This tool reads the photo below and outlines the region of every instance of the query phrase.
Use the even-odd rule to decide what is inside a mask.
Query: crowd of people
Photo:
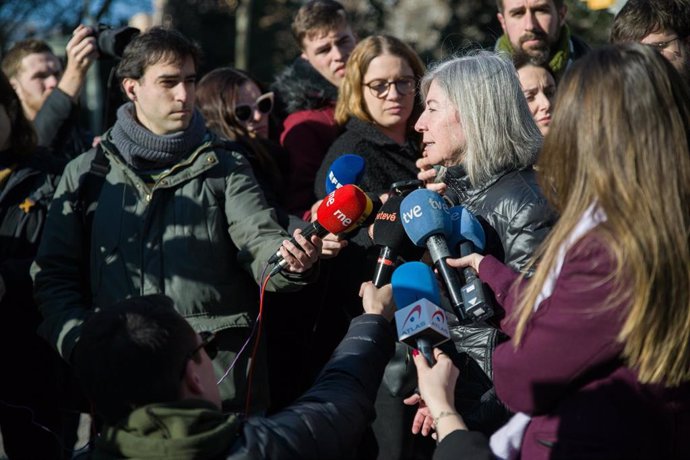
[[[564,0],[497,0],[497,15],[503,31],[493,50],[474,50],[426,65],[410,45],[391,35],[356,36],[343,6],[335,0],[309,0],[297,11],[291,30],[302,53],[268,85],[244,70],[223,66],[199,76],[200,47],[177,31],[156,26],[131,38],[117,65],[116,76],[125,99],[112,126],[97,136],[80,126],[79,109],[87,71],[99,54],[93,28],[79,25],[67,45],[65,64],[40,40],[19,41],[3,56],[0,83],[0,300],[4,313],[0,336],[8,376],[0,382],[0,431],[9,459],[156,458],[558,459],[563,458],[690,458],[690,183],[690,4],[685,0],[628,0],[614,19],[609,44],[592,48],[569,30]],[[401,298],[387,279],[372,281],[379,266],[420,260],[437,268],[443,293],[438,307],[446,319],[450,338],[428,354],[396,341],[393,317]],[[438,248],[393,247],[396,256],[386,262],[375,235],[429,212],[449,217],[460,208],[479,222],[482,243],[438,256]],[[340,206],[335,165],[354,154],[363,160],[354,180],[367,209],[354,218],[339,209],[332,215],[348,223],[345,232],[330,233],[321,218],[330,205]],[[471,322],[458,307],[448,269],[463,279],[473,273],[481,280],[494,316]],[[93,416],[88,448],[74,452],[79,413]],[[439,200],[407,210],[405,197],[425,188]],[[442,238],[460,242],[450,223]]]

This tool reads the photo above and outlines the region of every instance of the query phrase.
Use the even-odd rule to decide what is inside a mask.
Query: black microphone
[[[404,197],[393,195],[382,205],[380,210],[376,215],[373,230],[373,243],[381,247],[374,271],[373,282],[375,286],[380,287],[390,282],[392,274],[395,269],[398,257],[408,260],[420,258],[424,250],[414,245],[407,236],[403,227],[400,216],[400,205]]]
[[[373,283],[376,287],[380,287],[390,282],[392,274],[396,266],[396,262],[398,255],[398,247],[402,245],[405,240],[409,241],[400,220],[399,214],[402,197],[396,196],[391,196],[382,206],[380,210],[376,215],[373,230],[373,243],[381,247],[376,264],[373,279]]]

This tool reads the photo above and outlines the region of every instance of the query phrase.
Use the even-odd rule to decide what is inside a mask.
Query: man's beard
[[[551,57],[551,49],[553,45],[546,34],[530,32],[521,36],[519,40],[519,45],[515,51],[515,57],[528,62],[534,65],[540,66],[548,63]],[[523,46],[525,42],[536,39],[541,40],[542,44],[535,48],[533,47],[526,50]]]

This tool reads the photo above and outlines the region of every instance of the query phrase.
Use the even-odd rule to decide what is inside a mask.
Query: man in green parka
[[[200,50],[179,32],[156,27],[130,41],[116,72],[128,102],[119,108],[115,125],[103,135],[100,145],[70,162],[60,182],[46,222],[43,238],[32,270],[36,299],[44,319],[38,331],[67,361],[71,361],[83,322],[93,311],[134,296],[158,293],[167,295],[195,330],[216,332],[220,350],[213,364],[219,378],[227,373],[220,387],[224,410],[241,410],[245,407],[250,356],[255,335],[251,333],[258,314],[258,294],[268,258],[279,249],[286,262],[283,271],[269,279],[268,290],[295,290],[316,276],[312,268],[320,251],[321,241],[314,236],[309,241],[296,231],[294,244],[276,221],[272,209],[267,205],[247,162],[232,144],[222,143],[206,129],[202,116],[195,108],[195,87]],[[253,374],[251,412],[263,410],[267,402],[265,358],[263,347],[259,347]]]

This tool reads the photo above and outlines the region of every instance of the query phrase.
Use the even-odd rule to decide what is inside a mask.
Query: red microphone
[[[302,230],[302,235],[308,239],[314,234],[321,238],[329,233],[338,234],[353,230],[363,223],[371,213],[373,209],[373,202],[360,188],[352,184],[348,184],[336,189],[326,196],[316,211],[317,219],[306,226]],[[286,263],[279,250],[269,259],[268,264],[278,263],[270,272],[271,277],[282,269]],[[290,242],[297,244],[293,237]]]

